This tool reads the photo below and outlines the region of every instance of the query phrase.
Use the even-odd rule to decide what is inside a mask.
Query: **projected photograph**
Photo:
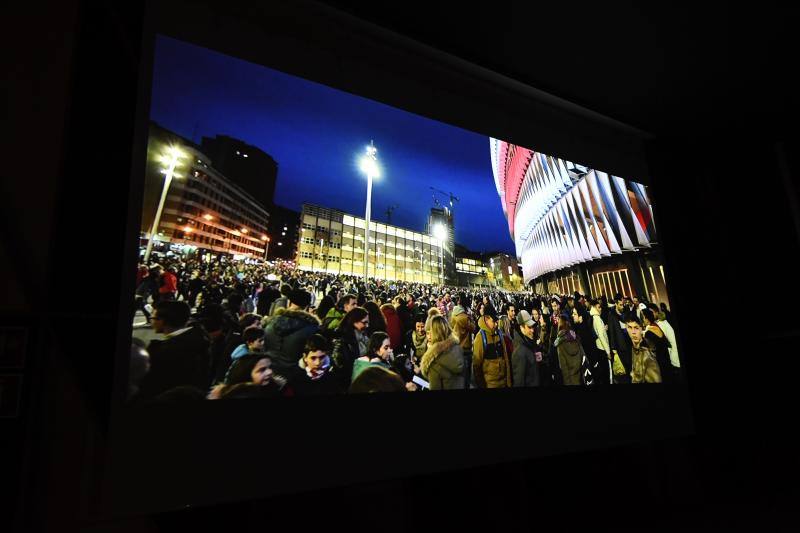
[[[155,45],[137,271],[131,315],[132,332],[128,402],[135,405],[159,402],[398,392],[431,395],[434,391],[544,387],[667,384],[682,382],[681,363],[649,188],[630,177],[620,177],[591,166],[439,122],[356,95],[160,35]]]

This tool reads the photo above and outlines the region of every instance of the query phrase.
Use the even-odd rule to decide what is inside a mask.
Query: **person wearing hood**
[[[460,298],[455,306],[451,314],[450,325],[454,335],[458,340],[464,357],[465,367],[464,384],[465,388],[469,388],[472,381],[472,359],[473,355],[472,350],[473,344],[472,335],[475,330],[473,323],[467,314],[465,309],[460,305]]]
[[[291,386],[297,396],[304,396],[334,394],[342,392],[333,373],[330,354],[331,350],[331,344],[325,337],[318,333],[313,335],[307,340],[303,351],[303,355],[298,364],[298,369],[290,381]]]
[[[502,333],[497,331],[497,323],[493,314],[487,313],[478,319],[479,332],[475,337],[473,344],[473,354],[472,369],[476,386],[480,388],[503,388],[512,387],[509,351],[506,339]]]
[[[280,376],[287,377],[295,370],[303,354],[303,349],[307,340],[314,334],[319,331],[321,322],[316,316],[306,311],[310,301],[310,294],[302,289],[293,289],[288,295],[288,307],[278,309],[275,316],[267,319],[265,330],[265,341],[266,353],[271,357],[273,371]]]
[[[521,310],[517,316],[517,320],[519,327],[519,333],[515,339],[515,346],[511,357],[512,375],[513,387],[526,387],[539,386],[539,369],[535,354],[539,349],[536,339],[536,323],[531,315],[526,310]]]
[[[420,367],[423,376],[430,384],[430,390],[452,390],[465,389],[465,363],[462,349],[458,340],[454,335],[446,319],[442,316],[434,316],[429,319],[426,329],[428,340],[428,349],[421,358]]]
[[[583,379],[581,371],[585,357],[584,351],[567,315],[563,314],[558,317],[558,332],[555,340],[553,344],[560,371],[561,384],[566,385],[579,385],[583,384]]]

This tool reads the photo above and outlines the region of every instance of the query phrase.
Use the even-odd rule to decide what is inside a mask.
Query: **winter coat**
[[[162,340],[152,340],[149,344],[147,349],[150,356],[150,370],[142,379],[140,383],[140,393],[142,398],[152,398],[163,392],[179,386],[189,385],[204,391],[208,389],[210,368],[209,340],[207,335],[201,327],[191,327],[175,335]]]
[[[422,358],[421,365],[422,374],[429,381],[431,390],[446,390],[463,389],[465,384],[465,363],[462,349],[457,338],[452,337],[430,345]]]
[[[288,307],[288,297],[284,296],[281,296],[272,303],[270,307],[269,316],[275,316],[279,309]]]
[[[559,334],[554,344],[557,353],[558,361],[564,385],[582,385],[581,371],[583,360],[585,355],[582,347],[574,331],[562,330]]]
[[[289,385],[296,396],[304,396],[327,395],[336,394],[342,392],[340,388],[334,372],[329,370],[317,379],[312,379],[308,374],[305,369],[298,367],[289,380]]]
[[[395,309],[393,308],[380,309],[386,322],[386,332],[389,336],[391,345],[394,351],[401,347],[403,341],[402,334],[402,323]]]
[[[503,332],[506,337],[513,339],[515,336],[515,325],[512,320],[506,315],[503,316],[498,319],[498,328]]]
[[[162,275],[162,283],[159,289],[159,294],[173,294],[177,292],[177,277],[172,273],[166,270]]]
[[[671,365],[676,368],[680,368],[680,360],[674,330],[668,320],[658,320],[657,323],[666,336],[670,345],[668,351]]]
[[[239,344],[230,355],[230,359],[235,360],[249,353],[249,348],[248,350],[247,344]]]
[[[658,327],[648,326],[645,332],[644,339],[650,349],[654,355],[658,364],[663,382],[667,382],[671,376],[671,366],[669,354],[669,343],[663,331]]]
[[[354,330],[347,335],[343,335],[335,339],[332,357],[340,383],[344,389],[349,388],[354,364],[357,359],[362,355],[359,343],[355,336]]]
[[[535,341],[520,333],[515,340],[515,347],[511,357],[513,384],[514,387],[526,387],[539,386],[539,370],[535,355],[537,348]]]
[[[626,329],[621,322],[622,319],[613,308],[609,313],[608,326],[608,334],[610,349],[618,352],[620,360],[625,369],[625,373],[629,374],[631,370],[631,341]]]
[[[279,308],[275,316],[269,319],[265,328],[265,351],[271,357],[272,367],[276,373],[281,374],[291,371],[295,368],[302,357],[304,346],[309,337],[318,332],[320,327],[320,320],[314,315],[298,309]]]
[[[645,341],[643,341],[638,347],[632,346],[631,353],[632,369],[630,374],[632,383],[661,383],[661,371],[655,357]]]
[[[454,334],[458,339],[463,352],[472,352],[472,334],[475,330],[474,324],[472,323],[463,307],[459,306],[455,306],[450,320],[450,325]]]
[[[476,385],[480,388],[497,388],[512,387],[512,378],[508,350],[505,337],[494,331],[488,329],[483,315],[478,321],[479,333],[475,335],[473,346],[473,373]],[[483,340],[483,332],[486,336],[487,345],[484,349]]]
[[[596,346],[610,356],[611,351],[608,334],[607,330],[599,311],[595,308],[591,307],[590,314],[592,318],[592,324],[596,338]]]
[[[257,313],[262,316],[268,316],[273,302],[282,296],[279,291],[273,287],[264,288],[259,294],[257,305]]]
[[[344,317],[344,313],[334,307],[329,310],[323,320],[323,328],[329,331],[333,331],[336,330]]]

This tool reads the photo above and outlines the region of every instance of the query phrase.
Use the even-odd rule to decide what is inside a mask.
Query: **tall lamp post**
[[[365,216],[365,230],[364,267],[364,280],[365,286],[368,282],[369,250],[369,241],[371,210],[371,199],[373,178],[377,178],[379,175],[377,160],[377,150],[374,146],[373,140],[366,149],[366,155],[361,158],[361,169],[367,176],[367,194]]]
[[[175,172],[180,159],[184,157],[184,153],[175,146],[171,146],[161,160],[168,166],[160,172],[166,175],[159,204],[155,216],[151,230],[144,258],[144,263],[147,264],[153,247],[154,237],[158,230],[163,209],[171,182],[174,177],[178,177]]]

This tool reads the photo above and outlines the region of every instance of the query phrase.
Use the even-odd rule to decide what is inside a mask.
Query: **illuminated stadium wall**
[[[495,139],[490,139],[491,158],[496,188],[507,220],[510,234],[515,243],[517,255],[521,260],[525,282],[537,281],[544,276],[555,273],[562,275],[572,267],[602,261],[622,254],[653,249],[657,239],[650,198],[644,185],[561,159]],[[566,287],[594,294],[614,294],[618,291],[627,294],[644,293],[652,299],[665,300],[665,295],[652,298],[658,292],[666,293],[660,261],[632,262],[628,261],[614,267],[620,283],[598,284],[596,280],[608,278],[605,271],[592,274],[583,269],[581,273],[573,283],[556,283],[555,287]],[[634,283],[630,282],[632,270],[636,270]],[[545,288],[553,288],[546,282]]]

